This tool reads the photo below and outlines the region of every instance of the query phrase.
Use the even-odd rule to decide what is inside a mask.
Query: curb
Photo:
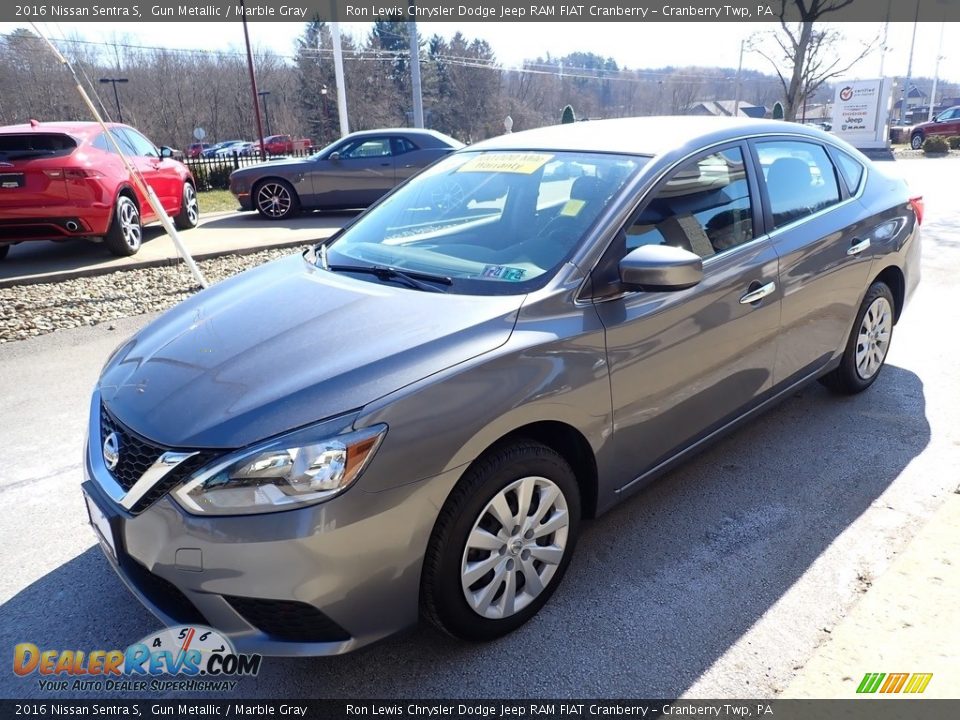
[[[51,284],[84,277],[91,277],[138,269],[179,265],[185,261],[178,254],[177,256],[145,260],[121,266],[97,266],[77,268],[38,275],[0,279],[0,288],[42,284]],[[318,242],[324,238],[313,238],[281,242],[258,246],[192,253],[193,260],[199,261],[234,255],[247,255],[266,250],[296,247]]]

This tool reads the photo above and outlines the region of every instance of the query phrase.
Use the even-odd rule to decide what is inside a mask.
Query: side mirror
[[[620,280],[625,289],[638,289],[656,291],[671,291],[687,289],[696,285],[703,279],[702,258],[698,255],[678,247],[662,245],[644,245],[631,251],[619,263]]]
[[[160,147],[160,158],[172,158],[174,154],[173,149],[167,146]]]
[[[341,156],[339,152],[335,151],[334,151],[326,158],[329,160],[335,162],[339,161]]]

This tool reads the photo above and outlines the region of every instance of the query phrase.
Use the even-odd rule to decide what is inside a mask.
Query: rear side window
[[[778,228],[797,220],[830,207],[840,201],[840,191],[834,167],[825,149],[818,144],[799,141],[769,141],[756,143],[757,150],[769,198],[774,227]]]
[[[850,156],[845,153],[838,151],[836,155],[840,172],[843,177],[849,192],[854,195],[857,191],[864,173],[864,168],[862,164]]]
[[[393,145],[393,151],[394,155],[399,155],[416,150],[418,148],[409,140],[402,137],[396,137],[392,139]]]
[[[0,134],[0,159],[11,160],[44,157],[59,157],[68,155],[76,149],[77,143],[72,137],[62,134],[40,133],[24,133],[20,134]]]
[[[676,170],[627,230],[626,251],[649,244],[678,246],[706,258],[747,242],[753,239],[752,212],[748,182],[742,154],[739,148],[730,148],[690,161]]]

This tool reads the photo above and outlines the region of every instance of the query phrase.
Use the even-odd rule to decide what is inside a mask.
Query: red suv
[[[200,157],[203,151],[212,147],[212,145],[208,143],[203,143],[197,142],[189,145],[185,153],[186,157],[193,159]]]
[[[941,112],[931,121],[918,124],[911,129],[911,148],[920,149],[923,145],[924,140],[928,137],[936,135],[946,137],[960,135],[960,106],[955,106]]]
[[[129,172],[99,124],[88,122],[41,123],[32,120],[29,124],[0,127],[0,258],[5,257],[11,244],[29,240],[65,240],[75,238],[101,238],[112,253],[122,256],[134,255],[141,246],[143,224],[159,220],[135,184]],[[194,178],[183,164],[173,159],[171,148],[158,148],[138,131],[126,125],[110,123],[110,132],[180,229],[195,228],[200,217]]]

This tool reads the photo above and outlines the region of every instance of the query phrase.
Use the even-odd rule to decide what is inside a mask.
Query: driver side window
[[[359,140],[343,149],[340,153],[341,158],[357,159],[368,158],[388,157],[392,155],[391,144],[389,138],[367,138],[369,139]]]
[[[749,187],[742,152],[737,146],[698,158],[680,166],[657,192],[626,232],[626,253],[645,244],[670,245],[682,248],[707,258],[753,239],[753,218]]]

